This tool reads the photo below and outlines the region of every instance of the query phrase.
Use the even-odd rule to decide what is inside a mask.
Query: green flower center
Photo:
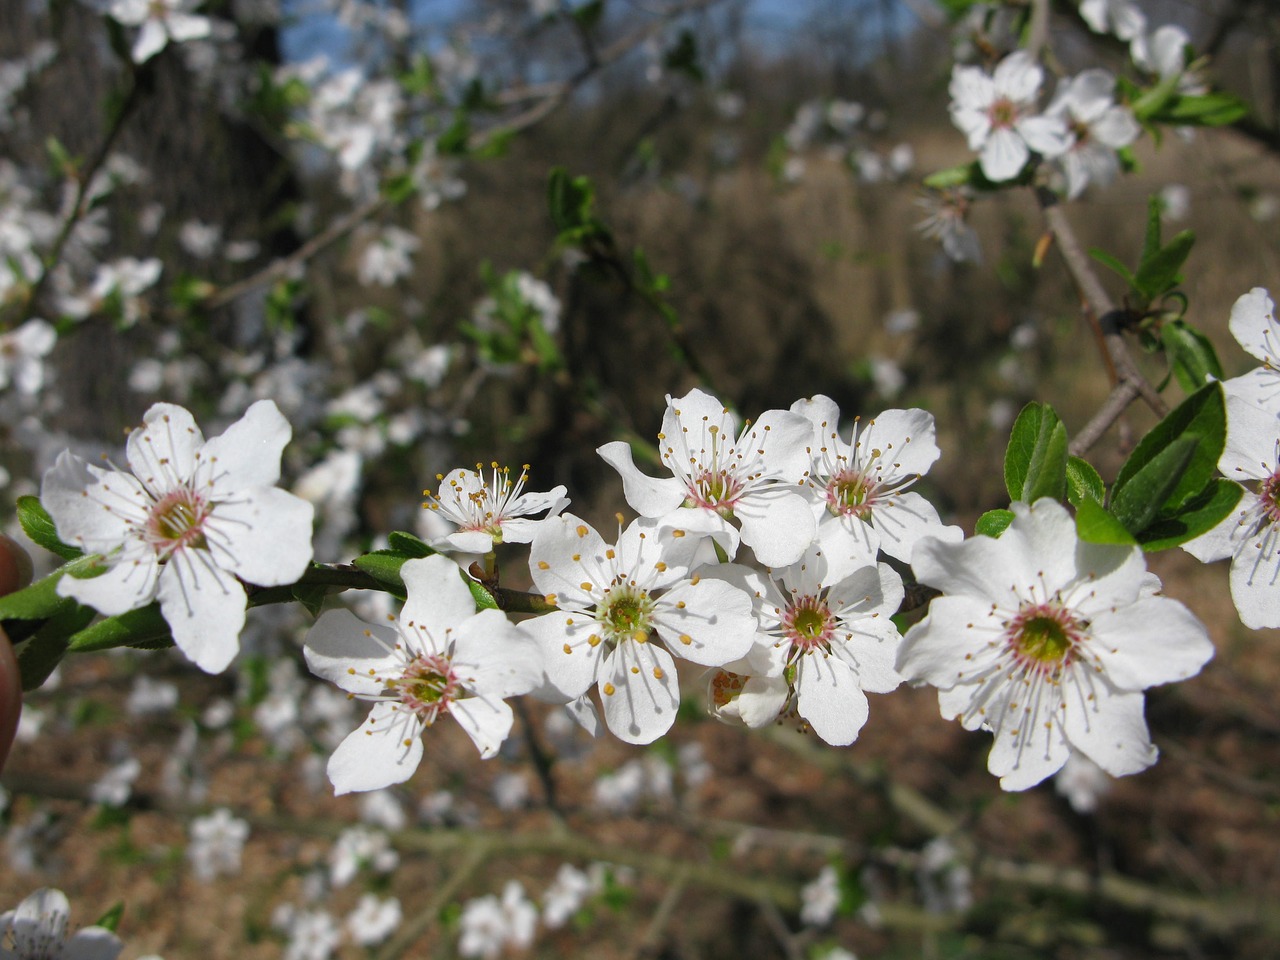
[[[1044,603],[1024,606],[1006,626],[1007,640],[1015,655],[1022,662],[1048,669],[1069,663],[1077,645],[1085,639],[1088,624],[1076,617],[1074,613],[1057,603]]]
[[[401,677],[386,680],[388,693],[398,699],[428,724],[432,723],[442,713],[448,711],[449,705],[457,696],[461,687],[448,658],[437,654],[420,655],[406,666]]]
[[[829,609],[825,600],[820,597],[805,595],[793,599],[784,616],[782,624],[784,634],[798,650],[805,651],[817,648],[824,648],[829,645],[834,636],[836,621]]]
[[[622,586],[611,591],[603,605],[603,615],[598,618],[603,625],[608,636],[612,640],[634,639],[642,642],[647,639],[652,627],[654,604],[646,591],[630,586]]]
[[[146,522],[146,536],[148,541],[163,558],[182,548],[207,549],[207,543],[203,526],[211,511],[211,505],[193,491],[186,488],[181,488],[168,494],[155,503]]]

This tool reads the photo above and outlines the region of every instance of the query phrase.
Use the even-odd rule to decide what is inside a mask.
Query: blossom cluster
[[[942,714],[997,735],[989,766],[1009,789],[1026,789],[1060,769],[1074,749],[1113,775],[1137,772],[1156,758],[1142,718],[1142,689],[1195,674],[1213,652],[1203,627],[1180,603],[1160,596],[1138,548],[1082,543],[1065,508],[1052,501],[1013,505],[1014,521],[1001,538],[964,539],[913,486],[939,457],[932,415],[922,410],[889,410],[842,430],[837,404],[820,394],[744,422],[716,398],[698,389],[668,400],[657,441],[663,477],[642,472],[625,442],[606,443],[598,454],[619,473],[627,503],[639,516],[608,538],[570,511],[564,487],[531,494],[505,470],[451,470],[427,504],[453,527],[433,544],[464,559],[512,542],[528,543],[530,575],[546,612],[517,624],[499,609],[477,609],[471,576],[445,554],[404,560],[397,571],[407,599],[398,615],[370,624],[346,609],[327,610],[307,633],[304,655],[310,671],[372,707],[365,721],[338,742],[326,769],[336,792],[379,790],[410,778],[424,757],[423,732],[446,714],[454,717],[484,757],[495,756],[514,725],[508,698],[527,694],[565,706],[590,731],[598,726],[594,690],[606,728],[626,743],[649,744],[670,730],[680,706],[679,661],[701,669],[712,714],[756,728],[791,716],[831,745],[854,743],[870,713],[866,693],[890,693],[905,679],[938,686]],[[131,471],[98,468],[65,453],[45,477],[43,497],[61,539],[98,558],[88,577],[62,576],[57,591],[112,616],[157,602],[179,648],[203,669],[218,673],[234,658],[245,619],[245,588],[293,584],[310,564],[311,505],[275,486],[289,425],[272,403],[261,400],[223,434],[206,443],[187,410],[155,405],[126,445]],[[904,638],[897,624],[907,566],[918,581],[943,593]]]

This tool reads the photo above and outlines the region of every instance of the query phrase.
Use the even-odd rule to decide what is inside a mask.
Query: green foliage
[[[1096,501],[1087,498],[1077,505],[1076,519],[1077,533],[1081,540],[1094,543],[1132,545],[1137,542],[1120,521]]]
[[[1005,531],[1015,518],[1014,514],[1011,510],[1003,509],[997,509],[988,511],[981,515],[975,525],[975,534],[997,538]]]
[[[1225,443],[1226,429],[1226,413],[1222,387],[1217,383],[1210,383],[1191,395],[1142,438],[1119,471],[1112,492],[1113,503],[1124,494],[1125,488],[1139,477],[1149,465],[1168,448],[1185,437],[1196,441],[1194,450],[1178,473],[1177,482],[1170,485],[1168,495],[1161,501],[1161,508],[1175,510],[1204,490],[1214,476]]]
[[[1105,500],[1106,492],[1104,482],[1095,468],[1085,460],[1069,455],[1066,466],[1067,486],[1067,496],[1070,503],[1077,507],[1085,500],[1091,500],[1100,504]]]
[[[116,932],[123,915],[125,907],[123,902],[118,902],[109,908],[93,925],[104,928],[112,932]]]
[[[698,83],[704,82],[705,74],[699,63],[697,42],[692,31],[686,29],[681,31],[675,44],[665,52],[664,64],[667,69],[676,73],[683,73]]]
[[[1096,248],[1089,251],[1093,258],[1122,277],[1130,289],[1133,308],[1141,314],[1153,302],[1171,293],[1182,282],[1181,271],[1194,243],[1194,234],[1191,230],[1182,231],[1166,244],[1161,243],[1161,217],[1163,206],[1159,196],[1152,196],[1149,201],[1147,225],[1142,249],[1137,266],[1131,270],[1112,254]]]
[[[592,241],[609,242],[610,231],[595,215],[595,190],[586,176],[570,177],[564,167],[552,168],[548,180],[547,197],[549,210],[557,235],[556,244],[563,247],[580,246]]]
[[[64,560],[73,560],[83,555],[82,550],[64,543],[58,538],[54,522],[36,496],[23,496],[18,499],[16,506],[17,517],[24,532],[34,543],[55,554]]]
[[[1224,379],[1224,373],[1213,346],[1205,335],[1181,319],[1162,323],[1160,330],[1161,342],[1169,359],[1171,370],[1182,389],[1189,394],[1200,388],[1210,379],[1219,380]]]
[[[104,618],[74,633],[70,638],[69,649],[75,652],[85,652],[109,649],[125,646],[150,648],[156,645],[167,645],[172,643],[169,627],[160,611],[158,604],[152,604],[147,606],[115,616]]]
[[[595,28],[602,20],[605,9],[605,0],[590,0],[572,10],[571,17],[584,31],[589,31]]]
[[[61,609],[41,625],[39,629],[21,647],[18,654],[18,662],[23,691],[28,691],[40,687],[61,661],[68,648],[69,636],[87,624],[95,615],[93,610],[68,600],[68,605]]]
[[[1062,501],[1067,495],[1067,431],[1050,405],[1031,402],[1022,410],[1013,426],[1004,462],[1005,483],[1011,500],[1030,503],[1047,496]]]
[[[1191,395],[1142,438],[1120,470],[1111,491],[1108,510],[1091,496],[1077,503],[1077,525],[1082,539],[1106,543],[1136,542],[1149,552],[1179,545],[1212,529],[1234,509],[1244,490],[1237,484],[1215,476],[1226,438],[1226,413],[1221,385],[1213,381]]]
[[[391,549],[412,557],[418,558],[430,556],[438,552],[433,548],[414,534],[403,531],[393,531],[388,536],[388,542]]]

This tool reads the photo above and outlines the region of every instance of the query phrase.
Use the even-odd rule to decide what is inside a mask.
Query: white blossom
[[[19,393],[30,396],[39,392],[45,384],[44,358],[52,351],[58,337],[53,326],[41,319],[32,319],[13,330],[0,334],[0,391],[12,383]]]
[[[459,955],[494,960],[509,950],[525,950],[531,945],[536,931],[537,909],[527,897],[519,881],[508,881],[501,900],[492,894],[471,900],[464,905],[460,919]]]
[[[189,826],[190,841],[187,851],[187,857],[197,878],[203,881],[209,881],[220,875],[234,876],[240,872],[242,851],[249,834],[249,826],[246,821],[236,818],[225,808],[219,808],[207,816],[195,818]]]
[[[401,569],[408,596],[400,616],[390,624],[365,624],[347,610],[326,611],[307,635],[304,653],[311,671],[358,698],[374,703],[368,718],[337,747],[326,768],[337,794],[387,787],[410,778],[423,757],[422,731],[446,713],[454,717],[486,758],[494,755],[511,730],[515,715],[503,699],[528,692],[542,681],[542,665],[538,650],[499,610],[477,610],[456,563],[439,555],[407,561]]]
[[[1280,626],[1280,419],[1276,397],[1271,393],[1270,406],[1263,408],[1237,392],[1226,392],[1227,438],[1218,466],[1223,476],[1257,488],[1245,489],[1235,509],[1217,527],[1183,545],[1185,550],[1206,563],[1230,557],[1230,594],[1244,625],[1253,629]],[[1257,381],[1248,386],[1257,393]]]
[[[396,929],[402,921],[402,911],[399,900],[394,897],[382,900],[373,894],[364,894],[353,911],[346,917],[345,926],[353,941],[360,946],[375,946],[385,941]]]
[[[657,520],[639,519],[620,532],[616,545],[608,545],[595,530],[571,513],[546,520],[531,544],[530,565],[535,586],[559,609],[521,624],[523,630],[538,641],[544,651],[548,683],[563,701],[577,699],[595,685],[601,695],[606,723],[615,736],[632,743],[650,743],[671,728],[679,702],[674,655],[708,666],[721,665],[744,655],[755,631],[749,596],[726,582],[688,575],[688,547],[682,553],[671,543],[689,541],[683,530],[663,527]]]
[[[1013,503],[1014,521],[997,540],[981,535],[957,544],[930,538],[918,543],[911,564],[919,581],[944,593],[931,601],[927,617],[907,632],[896,667],[909,680],[922,680],[938,688],[940,709],[946,719],[958,717],[966,729],[989,729],[996,737],[987,765],[1006,790],[1025,790],[1059,771],[1074,748],[1114,776],[1136,773],[1155,763],[1157,752],[1149,737],[1143,713],[1145,688],[1193,676],[1214,653],[1205,628],[1182,604],[1154,593],[1159,581],[1146,572],[1140,547],[1080,542],[1072,517],[1061,504],[1047,498],[1033,504]]]
[[[14,909],[0,914],[0,960],[115,960],[123,948],[122,942],[111,931],[99,926],[86,927],[67,937],[70,906],[66,896],[56,888],[41,888],[29,895]]]
[[[217,673],[226,668],[239,649],[238,637],[245,621],[245,583],[268,587],[297,581],[311,562],[312,506],[278,487],[281,454],[290,436],[290,426],[271,401],[259,401],[221,435],[206,442],[188,411],[172,404],[154,404],[128,439],[125,452],[133,473],[97,467],[66,451],[44,477],[41,499],[56,523],[59,538],[91,554],[101,554],[105,572],[86,579],[63,576],[57,591],[112,617],[158,601],[179,649],[204,670]]]
[[[856,418],[848,442],[839,435],[839,409],[829,397],[821,395],[794,403],[790,409],[806,418],[814,431],[809,444],[810,465],[806,475],[806,492],[813,506],[820,539],[840,531],[871,561],[882,551],[897,560],[909,561],[916,542],[930,535],[952,542],[962,539],[960,528],[943,524],[933,504],[909,489],[940,458],[933,415],[921,409],[889,409],[867,420]]]
[[[604,444],[596,451],[621,474],[627,503],[643,517],[660,518],[694,536],[712,537],[733,558],[740,540],[751,548],[759,562],[772,567],[793,563],[810,544],[817,526],[798,486],[808,466],[812,428],[802,416],[790,411],[770,410],[740,430],[738,418],[717,399],[696,388],[680,399],[667,398],[667,408],[658,437],[660,458],[674,476],[654,479],[635,467],[630,446],[621,441]]]
[[[801,890],[801,921],[808,926],[819,927],[827,925],[833,919],[841,901],[841,893],[838,874],[833,866],[827,864],[817,878],[804,886]]]
[[[953,69],[949,90],[952,101],[950,109],[953,122],[965,134],[970,149],[979,152],[983,175],[992,182],[1008,181],[1019,174],[1034,151],[1047,158],[1059,156],[1068,146],[1066,126],[1060,118],[1039,115],[1036,100],[1044,73],[1029,52],[1020,50],[1005,57],[990,76],[979,67],[957,65]]]
[[[509,469],[493,462],[489,479],[484,476],[482,465],[478,464],[475,470],[456,469],[445,475],[438,475],[439,485],[437,493],[423,492],[429,498],[425,506],[456,526],[451,533],[433,540],[433,546],[469,553],[486,553],[499,543],[508,542],[529,543],[545,519],[530,519],[529,515],[548,511],[548,517],[558,514],[568,502],[564,485],[558,485],[545,493],[524,493],[529,468],[526,464],[513,482]]]
[[[122,25],[141,28],[131,51],[132,60],[139,65],[157,54],[170,42],[179,43],[209,36],[213,24],[208,18],[191,12],[200,6],[200,0],[113,0],[108,9],[108,14]]]
[[[1066,179],[1068,199],[1076,199],[1090,182],[1106,187],[1114,180],[1120,169],[1117,151],[1133,143],[1142,131],[1130,108],[1114,103],[1115,77],[1103,68],[1084,71],[1062,85],[1047,110],[1045,115],[1061,118],[1068,126],[1070,145],[1058,160]]]

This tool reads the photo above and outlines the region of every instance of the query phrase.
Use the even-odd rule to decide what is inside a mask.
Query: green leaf
[[[117,929],[124,912],[125,907],[123,902],[117,902],[100,917],[94,925],[100,927],[104,928],[114,933]]]
[[[1178,125],[1213,126],[1224,126],[1232,124],[1249,115],[1248,105],[1232,94],[1220,91],[1214,91],[1203,95],[1185,95],[1163,105],[1161,109],[1150,118],[1154,121]]]
[[[1064,501],[1066,495],[1067,431],[1050,405],[1031,402],[1023,409],[1014,423],[1006,453],[1004,467],[1006,486],[1011,500],[1031,503],[1045,496]]]
[[[127,646],[140,647],[171,641],[171,631],[157,604],[154,604],[101,620],[76,631],[70,638],[70,650],[78,653],[104,650]]]
[[[47,576],[23,589],[0,598],[0,621],[15,620],[41,620],[54,616],[70,606],[75,606],[75,600],[57,595],[57,582],[66,574],[95,575],[106,571],[106,567],[100,563],[101,558],[96,554],[71,561]]]
[[[1136,541],[1120,522],[1099,503],[1091,499],[1086,499],[1076,506],[1076,523],[1078,535],[1082,541],[1105,544],[1136,545]]]
[[[389,592],[403,600],[406,595],[403,581],[400,575],[400,569],[406,561],[413,558],[400,552],[389,550],[381,550],[362,555],[353,561],[355,566],[389,588]]]
[[[1148,213],[1144,235],[1144,241],[1139,260],[1139,264],[1145,263],[1157,254],[1161,248],[1162,219],[1164,210],[1164,202],[1161,194],[1152,194],[1148,200]]]
[[[1221,384],[1214,382],[1205,385],[1186,399],[1141,439],[1120,470],[1112,489],[1113,502],[1119,497],[1127,484],[1167,447],[1183,436],[1195,437],[1199,442],[1178,484],[1157,508],[1160,512],[1175,513],[1185,503],[1202,492],[1217,472],[1217,467],[1226,439],[1226,413]]]
[[[1158,517],[1142,531],[1137,538],[1145,551],[1152,552],[1177,546],[1201,535],[1214,528],[1234,511],[1245,490],[1237,483],[1220,477],[1214,479],[1203,493],[1187,502],[1175,515]]]
[[[1099,248],[1090,248],[1089,253],[1091,257],[1116,273],[1124,279],[1129,286],[1134,286],[1134,277],[1132,271],[1125,264],[1109,253]]]
[[[500,609],[499,605],[491,592],[481,584],[464,575],[464,579],[476,603],[477,611],[488,609]]]
[[[414,534],[402,531],[393,531],[388,536],[389,547],[393,550],[412,558],[419,558],[429,556],[438,552]]]
[[[986,512],[979,517],[975,527],[975,534],[997,538],[1007,529],[1016,516],[1011,510],[1003,509],[994,509]]]
[[[675,45],[666,52],[664,58],[664,64],[668,70],[685,74],[698,83],[704,82],[705,76],[704,72],[698,61],[698,52],[696,40],[692,31],[685,29],[681,32]]]
[[[37,497],[28,495],[19,498],[16,505],[17,516],[24,532],[36,544],[66,560],[72,560],[84,555],[80,549],[64,543],[58,538],[54,522]]]
[[[1222,380],[1224,376],[1222,368],[1211,343],[1204,334],[1181,319],[1162,324],[1160,334],[1162,343],[1169,357],[1172,371],[1183,390],[1189,394],[1200,388],[1210,379]]]
[[[1166,501],[1177,488],[1195,455],[1200,442],[1197,437],[1184,435],[1175,439],[1156,454],[1136,473],[1131,476],[1122,488],[1118,484],[1113,494],[1110,506],[1111,511],[1130,533],[1136,536],[1145,529],[1160,512]]]
[[[36,632],[20,649],[17,657],[23,690],[28,692],[41,686],[61,661],[68,649],[70,637],[93,619],[96,614],[92,609],[69,601],[69,605],[60,610],[41,626]]]
[[[1072,506],[1078,506],[1082,500],[1089,499],[1101,504],[1105,499],[1105,485],[1097,470],[1085,460],[1069,455],[1066,468],[1067,480],[1067,497]]]
[[[937,190],[953,189],[974,182],[977,169],[977,161],[934,172],[924,179],[923,184],[926,188]]]
[[[1181,280],[1180,271],[1188,256],[1195,241],[1194,232],[1190,230],[1185,230],[1176,235],[1168,244],[1160,248],[1155,254],[1143,258],[1134,277],[1134,286],[1149,300],[1155,300],[1177,285]]]
[[[591,1],[574,8],[571,15],[581,28],[588,31],[596,27],[602,18],[605,5],[603,0],[589,0]]]
[[[298,583],[293,585],[291,589],[292,595],[313,617],[318,617],[329,591],[327,586],[323,585]]]
[[[436,147],[439,154],[443,156],[462,156],[467,153],[471,130],[470,117],[464,110],[457,110],[455,114],[453,120],[448,129],[441,133],[436,142]]]

